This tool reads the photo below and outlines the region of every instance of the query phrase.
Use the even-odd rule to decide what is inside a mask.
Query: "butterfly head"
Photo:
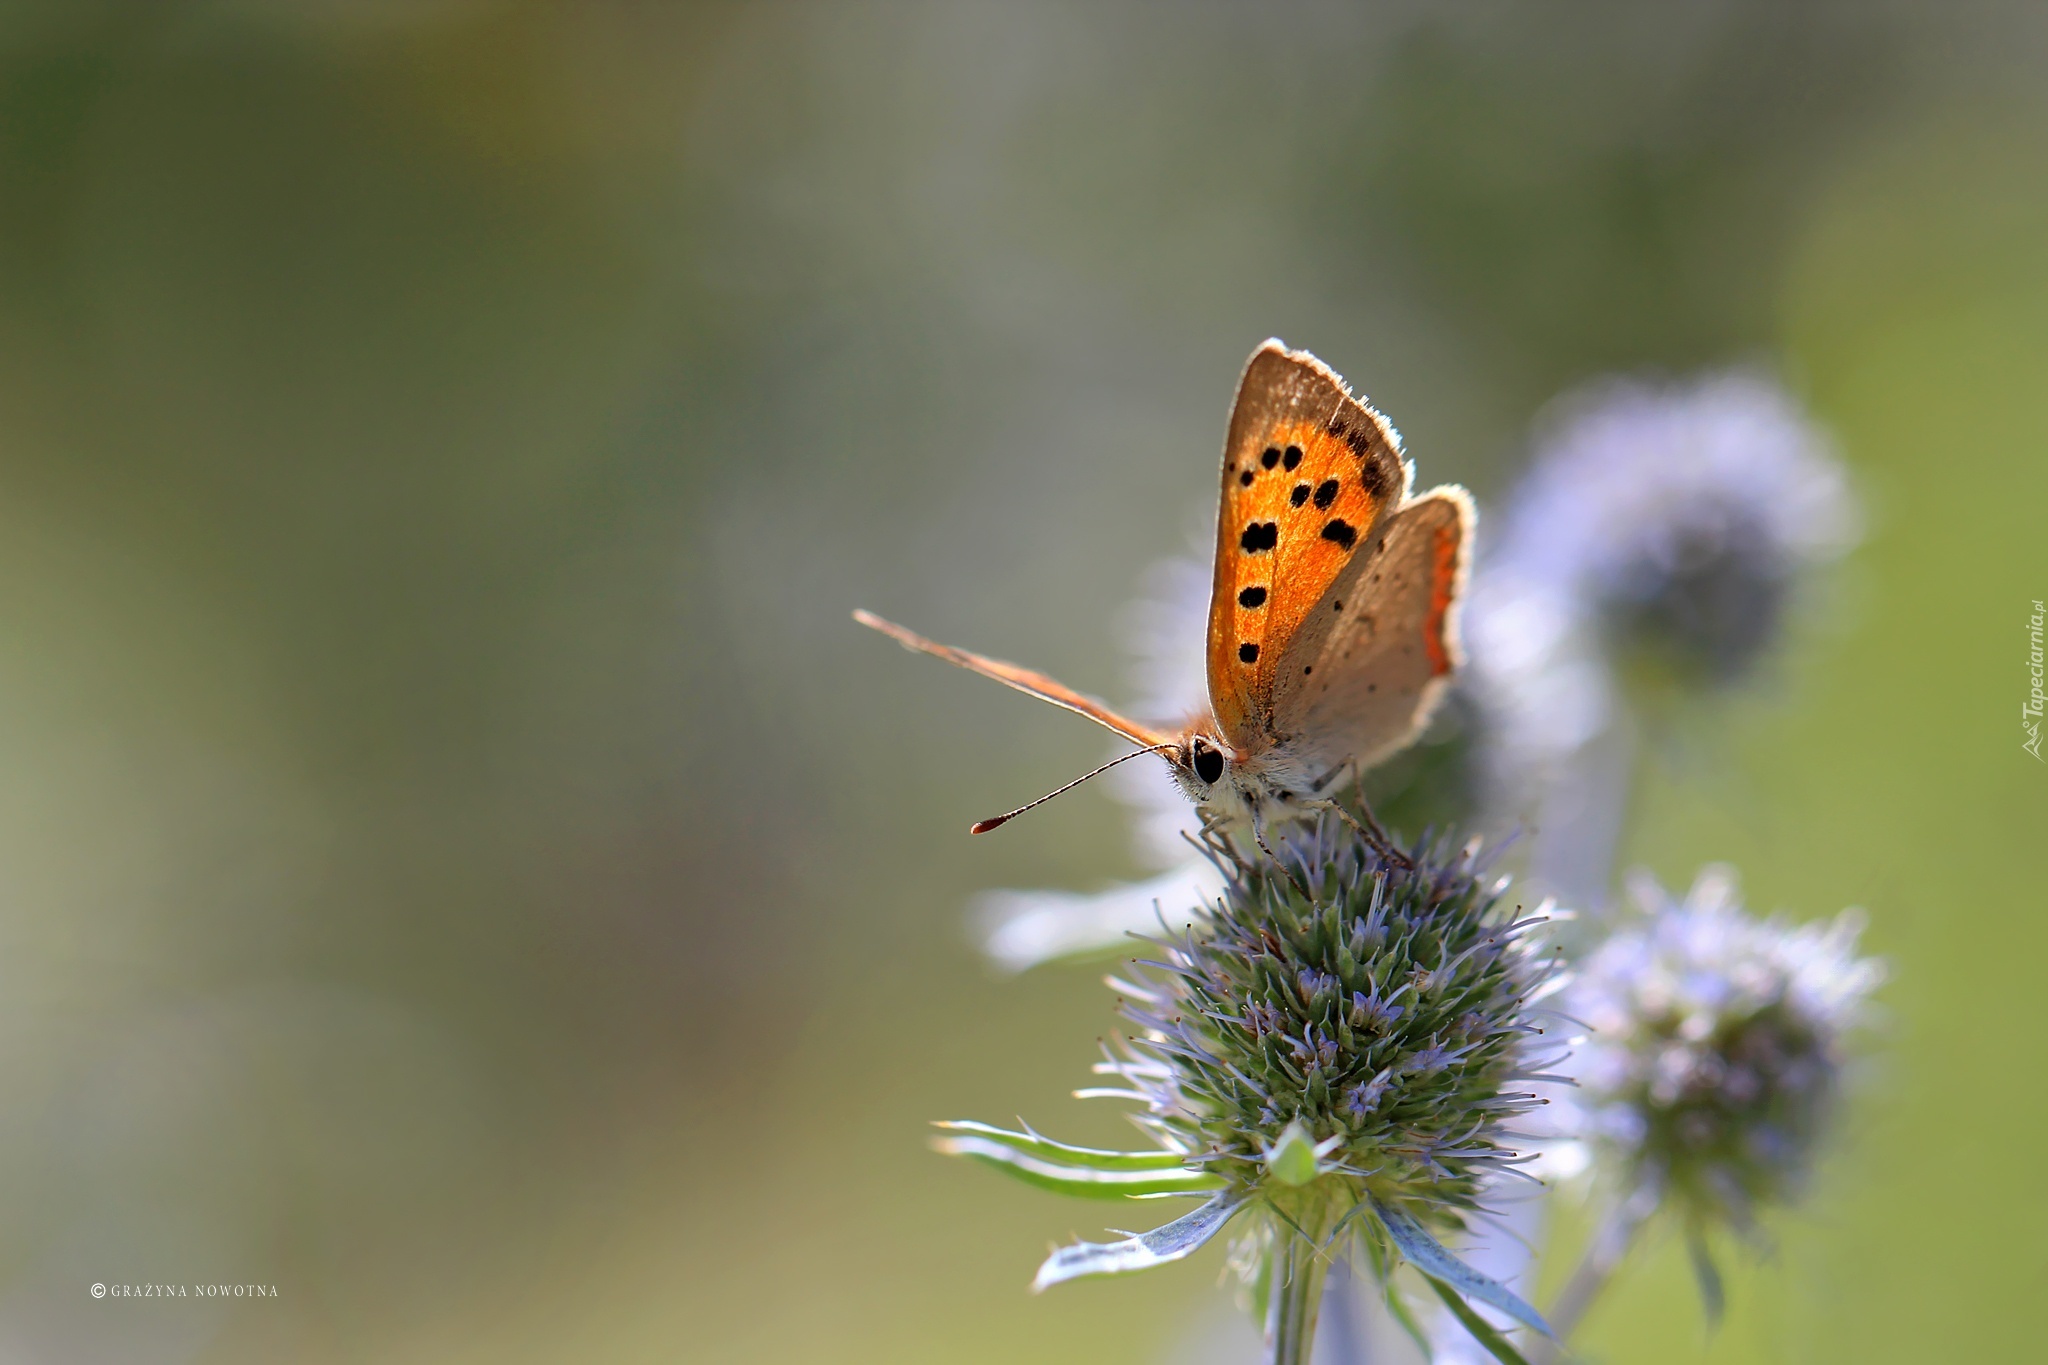
[[[1212,787],[1221,780],[1229,764],[1226,752],[1220,745],[1201,734],[1194,734],[1184,749],[1174,755],[1176,768],[1183,769],[1204,788]]]
[[[1165,755],[1177,784],[1192,802],[1227,824],[1252,826],[1308,817],[1318,784],[1285,745],[1246,752],[1202,728],[1191,727]]]
[[[1173,776],[1185,795],[1199,807],[1234,818],[1258,803],[1243,756],[1222,739],[1198,729],[1190,729],[1176,748],[1167,754]]]
[[[1196,722],[1176,736],[1174,746],[1163,753],[1175,781],[1187,798],[1203,808],[1230,808],[1238,803],[1240,756],[1231,746]]]

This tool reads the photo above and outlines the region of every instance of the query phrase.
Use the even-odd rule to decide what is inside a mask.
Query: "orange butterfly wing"
[[[1214,579],[1207,640],[1207,674],[1212,707],[1226,742],[1241,755],[1260,752],[1285,738],[1274,720],[1277,683],[1282,664],[1305,654],[1314,658],[1341,614],[1321,604],[1373,554],[1390,513],[1405,500],[1408,480],[1397,433],[1381,415],[1353,398],[1342,379],[1307,352],[1293,352],[1271,339],[1252,354],[1240,385],[1226,440]]]
[[[1083,716],[1146,748],[1172,742],[1175,737],[1124,717],[1107,706],[1037,671],[935,642],[863,609],[853,611],[855,621],[888,635],[909,650],[929,654],[1005,684],[1017,690]]]

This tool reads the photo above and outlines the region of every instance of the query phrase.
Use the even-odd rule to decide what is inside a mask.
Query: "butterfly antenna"
[[[973,823],[970,831],[973,835],[992,831],[1016,817],[1040,805],[1121,763],[1146,754],[1167,752],[1178,748],[1179,744],[1169,742],[1138,749],[1111,760],[1025,805],[1001,815]]]

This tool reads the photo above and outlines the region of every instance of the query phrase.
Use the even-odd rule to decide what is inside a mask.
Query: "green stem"
[[[1655,1201],[1641,1189],[1615,1209],[1600,1227],[1575,1271],[1546,1316],[1561,1343],[1566,1342],[1625,1257],[1643,1223],[1655,1207]],[[1538,1347],[1538,1361],[1563,1359],[1562,1346],[1545,1344]]]
[[[1265,1329],[1266,1365],[1308,1365],[1329,1262],[1312,1240],[1284,1227],[1277,1235],[1269,1263],[1271,1276]]]

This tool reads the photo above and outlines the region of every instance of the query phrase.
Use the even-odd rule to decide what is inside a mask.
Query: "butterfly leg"
[[[1279,859],[1266,840],[1263,822],[1255,806],[1251,815],[1252,834],[1256,844],[1275,865],[1279,865]]]
[[[1361,834],[1384,860],[1407,871],[1414,870],[1414,862],[1410,857],[1397,848],[1373,815],[1361,794],[1360,810],[1364,817],[1363,823],[1345,806],[1333,800],[1323,799],[1305,801],[1303,805],[1308,809],[1332,811]]]
[[[1373,842],[1381,854],[1404,871],[1413,871],[1415,867],[1413,859],[1394,844],[1390,836],[1379,823],[1374,815],[1361,790],[1359,812],[1363,817],[1368,839]]]
[[[1253,837],[1259,848],[1264,852],[1268,859],[1295,887],[1305,899],[1314,900],[1314,892],[1296,871],[1283,862],[1266,840],[1264,822],[1255,808],[1251,818]]]

